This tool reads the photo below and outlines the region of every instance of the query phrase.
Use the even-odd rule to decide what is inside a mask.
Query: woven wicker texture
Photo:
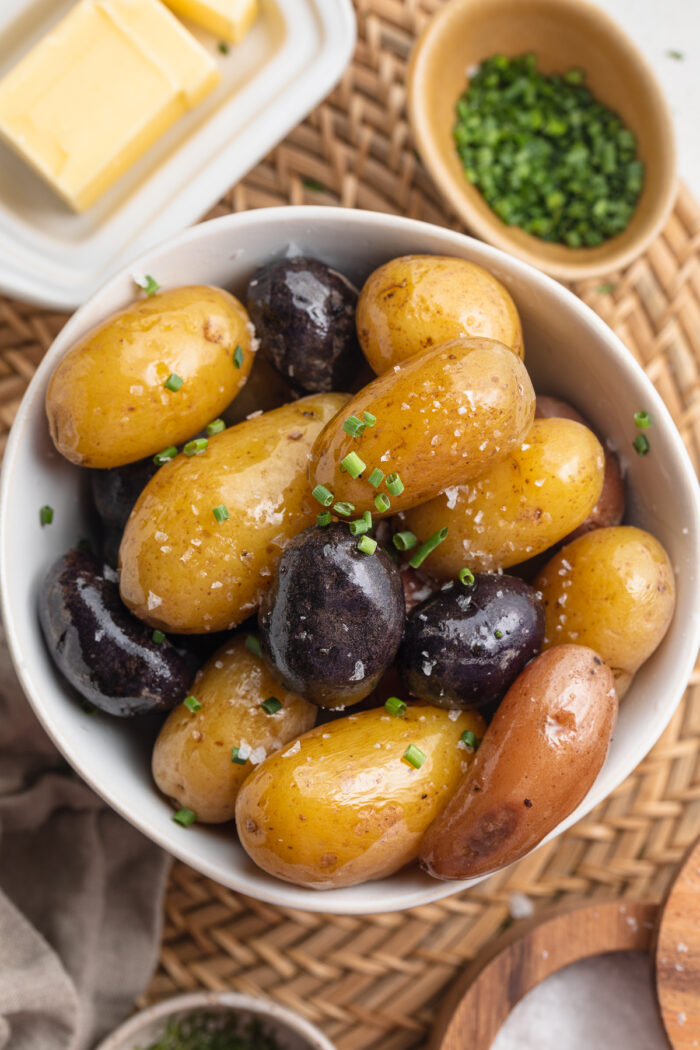
[[[364,918],[316,916],[261,904],[224,889],[178,863],[174,867],[167,900],[161,963],[145,1001],[196,988],[237,990],[270,995],[321,1025],[341,1050],[406,1050],[424,1045],[436,1002],[457,972],[508,922],[512,894],[526,894],[537,908],[566,897],[624,895],[655,899],[661,895],[674,865],[700,830],[700,675],[696,674],[686,697],[659,743],[629,779],[585,820],[508,871],[495,876],[472,891],[407,913]],[[442,0],[356,0],[360,35],[354,61],[335,92],[214,209],[212,215],[285,203],[321,203],[396,212],[460,229],[459,224],[444,207],[414,151],[406,118],[404,82],[406,63],[414,37]],[[696,464],[700,464],[700,207],[682,190],[665,231],[645,255],[623,272],[578,285],[575,290],[607,321],[641,362],[671,410]],[[65,317],[0,298],[0,440],[2,444],[27,382]]]

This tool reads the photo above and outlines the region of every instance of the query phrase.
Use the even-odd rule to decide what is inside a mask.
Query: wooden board
[[[654,953],[656,987],[663,1024],[674,1050],[690,1050],[700,1047],[700,839],[688,852],[661,908]]]
[[[518,924],[494,944],[465,975],[448,996],[438,1017],[430,1044],[430,1050],[489,1050],[499,1030],[511,1011],[523,997],[543,980],[572,963],[595,955],[628,950],[650,951],[658,907],[648,903],[611,901],[604,903],[550,911],[545,917]]]

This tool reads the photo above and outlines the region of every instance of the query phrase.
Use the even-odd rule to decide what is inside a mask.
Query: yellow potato
[[[583,535],[565,546],[550,561],[534,582],[535,588],[542,592],[545,611],[545,649],[562,643],[573,642],[594,648],[613,670],[620,692],[629,685],[631,677],[662,641],[672,618],[675,600],[675,585],[673,571],[665,550],[652,535],[636,527],[619,526],[598,529]]]
[[[192,809],[202,823],[219,823],[233,819],[237,794],[246,777],[265,757],[313,727],[318,708],[288,690],[275,678],[262,660],[247,649],[245,636],[233,639],[214,654],[197,675],[190,692],[202,706],[196,713],[181,703],[171,712],[160,730],[153,752],[152,771],[157,787],[180,807]],[[272,696],[283,704],[279,711],[269,715],[260,705]]]
[[[120,582],[122,599],[138,617],[167,632],[202,633],[235,627],[256,610],[286,542],[315,521],[320,506],[312,499],[306,475],[307,460],[314,438],[347,400],[346,395],[327,394],[311,396],[230,428],[211,438],[204,454],[190,457],[181,454],[158,470],[142,492],[127,523],[120,549]],[[219,522],[212,511],[225,506],[229,519]]]
[[[423,540],[445,525],[449,530],[447,537],[431,555],[426,567],[439,579],[454,578],[462,567],[485,571],[512,566],[538,554],[565,537],[586,519],[601,495],[604,473],[604,452],[597,439],[587,427],[564,418],[536,419],[523,443],[486,472],[467,484],[450,488],[432,500],[409,511],[405,516],[405,526]]]
[[[51,435],[58,450],[72,462],[86,467],[111,468],[127,464],[188,440],[223,411],[244,384],[252,363],[251,328],[246,310],[230,293],[215,287],[193,286],[164,291],[135,303],[95,327],[66,353],[51,376],[46,398],[46,408]],[[171,375],[183,380],[179,389],[174,391],[164,385]]]
[[[456,713],[427,706],[411,706],[403,718],[391,717],[383,708],[357,713],[311,730],[296,743],[268,758],[245,782],[236,804],[236,820],[240,841],[253,860],[266,871],[282,879],[312,888],[323,889],[345,886],[390,875],[416,857],[425,828],[442,811],[474,754],[459,742],[462,733],[469,729],[482,738],[485,727],[481,716],[471,711]],[[419,769],[413,767],[402,757],[412,744],[427,756]]]
[[[359,513],[369,510],[375,513],[375,490],[366,480],[375,467],[387,474],[398,472],[404,487],[403,493],[391,498],[391,515],[424,502],[444,489],[484,472],[514,449],[530,429],[534,416],[535,400],[532,385],[522,362],[502,344],[486,339],[460,339],[415,356],[381,376],[353,396],[341,414],[326,427],[315,444],[310,469],[312,485],[323,484],[335,494],[336,499],[351,502]],[[358,439],[343,431],[343,422],[352,414],[361,420],[365,411],[376,417],[376,424],[366,428]],[[358,479],[340,470],[342,459],[354,451],[366,467]]]
[[[357,309],[357,328],[361,346],[372,368],[380,375],[394,365],[417,353],[444,342],[463,337],[480,337],[498,340],[523,358],[523,341],[520,319],[510,294],[500,282],[480,266],[464,259],[441,256],[414,255],[397,258],[378,268],[366,281],[359,298]]]

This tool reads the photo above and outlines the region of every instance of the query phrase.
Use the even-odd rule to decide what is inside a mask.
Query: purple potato
[[[45,576],[39,597],[39,619],[51,656],[63,675],[87,701],[108,714],[123,717],[167,711],[183,699],[197,669],[197,662],[192,655],[174,647],[166,638],[159,643],[153,640],[153,629],[132,615],[121,602],[116,574],[91,552],[72,549],[56,561]]]
[[[357,550],[358,538],[350,534],[347,524],[336,523],[325,527],[311,527],[295,538],[282,554],[271,588],[266,592],[259,613],[262,654],[287,687],[322,707],[339,707],[359,702],[371,692],[393,660],[400,644],[405,618],[405,605],[401,576],[391,557],[379,546],[371,556]]]
[[[92,493],[95,506],[102,521],[110,529],[123,531],[132,508],[144,487],[158,469],[151,457],[124,466],[111,469],[95,469],[90,471]]]
[[[417,606],[407,619],[404,637],[397,659],[397,667],[406,686],[414,696],[441,707],[476,707],[485,705],[504,694],[526,664],[540,651],[544,634],[544,612],[536,591],[523,581],[510,575],[475,574],[473,585],[464,585],[457,581]]]

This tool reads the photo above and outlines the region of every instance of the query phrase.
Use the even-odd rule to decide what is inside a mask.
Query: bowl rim
[[[23,437],[25,425],[32,414],[37,391],[84,326],[83,315],[101,300],[108,301],[119,284],[134,272],[153,272],[149,260],[207,239],[213,229],[234,232],[250,224],[276,224],[298,220],[307,227],[322,223],[363,226],[368,223],[388,229],[400,228],[415,234],[417,244],[437,229],[446,254],[451,243],[459,251],[466,241],[482,263],[533,283],[537,289],[555,298],[560,306],[582,315],[623,371],[633,371],[646,388],[645,403],[658,423],[663,420],[674,458],[687,483],[689,506],[698,540],[694,561],[700,570],[700,493],[693,464],[666,405],[643,369],[608,325],[570,290],[536,268],[511,255],[457,231],[398,215],[335,207],[298,205],[274,207],[226,215],[192,227],[148,250],[104,284],[68,321],[44,356],[22,400],[9,436],[0,478],[0,613],[3,617],[11,658],[24,692],[43,728],[76,772],[112,808],[159,846],[206,876],[241,893],[269,903],[320,913],[361,915],[403,910],[439,900],[481,882],[482,878],[430,884],[401,894],[389,901],[371,896],[372,881],[364,884],[370,891],[362,898],[334,902],[335,890],[317,891],[275,879],[270,889],[250,886],[244,875],[235,872],[224,879],[216,865],[193,854],[185,839],[173,839],[140,813],[129,810],[117,792],[84,773],[79,746],[63,735],[41,693],[32,689],[30,670],[24,660],[8,588],[9,568],[13,555],[6,540],[9,499],[13,483],[14,459]],[[649,751],[668,724],[681,699],[693,669],[700,640],[700,616],[685,627],[684,644],[668,694],[669,699],[648,722],[652,728],[631,751],[620,772],[606,789],[601,788],[600,774],[579,806],[534,848],[545,844],[579,821],[623,782]],[[103,312],[106,317],[114,308],[108,307]]]
[[[271,999],[234,992],[199,991],[170,997],[131,1016],[99,1043],[94,1050],[132,1050],[134,1038],[138,1037],[142,1030],[154,1022],[165,1020],[174,1014],[195,1012],[206,1008],[234,1012],[244,1011],[277,1021],[286,1026],[288,1030],[304,1038],[309,1050],[335,1050],[334,1044],[313,1024],[297,1013]]]
[[[667,177],[658,192],[648,227],[628,245],[611,252],[605,259],[573,262],[550,260],[540,256],[537,237],[531,236],[526,247],[512,240],[508,227],[496,217],[485,217],[473,206],[464,188],[460,188],[448,170],[439,150],[435,150],[431,123],[424,106],[423,72],[427,55],[437,46],[444,23],[450,21],[456,10],[478,4],[484,0],[449,0],[431,18],[414,44],[406,77],[407,109],[411,128],[420,157],[441,194],[471,232],[488,243],[558,279],[567,281],[591,278],[621,269],[640,256],[662,230],[670,214],[678,192],[677,147],[673,118],[667,101],[657,77],[648,61],[626,33],[608,13],[588,0],[545,0],[553,7],[576,12],[601,25],[605,32],[639,69],[655,99],[658,112],[664,115],[665,140],[662,146],[670,160]],[[597,253],[607,245],[615,244],[612,237],[602,245],[589,251]]]

